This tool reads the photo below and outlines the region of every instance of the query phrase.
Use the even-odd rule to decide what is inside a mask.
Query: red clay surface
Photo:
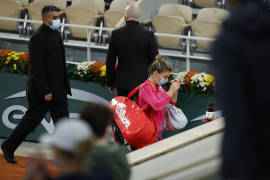
[[[17,164],[11,164],[7,163],[3,157],[2,153],[0,156],[0,180],[22,180],[23,178],[23,174],[24,174],[28,159],[30,158],[28,157],[16,156],[16,158],[18,162]],[[56,167],[53,164],[51,160],[47,160],[47,167],[48,165],[49,173],[54,177],[56,177],[58,174]]]

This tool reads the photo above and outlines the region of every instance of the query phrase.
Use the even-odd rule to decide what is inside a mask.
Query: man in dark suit
[[[158,52],[156,41],[153,33],[145,30],[141,27],[138,21],[140,14],[140,10],[138,6],[134,5],[131,5],[126,8],[126,13],[125,18],[126,22],[126,26],[119,29],[113,31],[111,38],[107,55],[107,60],[106,64],[107,70],[108,84],[110,92],[115,94],[117,88],[117,94],[120,96],[127,96],[129,92],[137,86],[142,83],[147,79],[148,75],[148,68],[151,63],[155,60],[155,56],[159,53]],[[118,57],[118,65],[116,70],[115,64],[116,65],[117,57]]]
[[[67,117],[69,116],[67,100],[67,94],[71,95],[71,91],[66,69],[65,54],[63,42],[59,32],[60,22],[59,15],[60,9],[54,6],[45,6],[42,10],[42,17],[43,23],[30,39],[29,46],[29,54],[30,60],[28,77],[27,88],[27,98],[29,103],[29,107],[22,119],[10,136],[3,142],[1,146],[5,159],[10,163],[15,163],[17,162],[14,156],[14,153],[17,148],[23,141],[26,137],[29,134],[38,126],[49,110],[54,122],[63,117]]]
[[[270,135],[269,130],[270,124],[269,117],[270,85],[267,79],[269,77],[270,57],[270,6],[263,0],[230,0],[232,11],[231,16],[223,23],[223,30],[213,46],[213,55],[214,69],[216,73],[218,99],[223,106],[226,124],[222,149],[222,179],[227,180],[263,180],[270,179],[269,165],[270,159],[269,153],[270,151]]]

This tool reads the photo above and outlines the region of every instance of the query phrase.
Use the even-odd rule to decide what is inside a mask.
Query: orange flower
[[[91,64],[89,68],[91,69],[89,70],[93,70],[91,71],[96,72],[100,71],[100,69],[104,64],[105,66],[105,62],[96,62],[93,64]]]
[[[29,59],[29,54],[30,53],[26,52],[21,55],[20,56],[24,61],[28,61]]]
[[[9,53],[13,51],[14,50],[9,49],[7,50],[0,50],[0,56],[1,60],[2,58],[6,58],[4,57]]]
[[[188,72],[184,79],[184,81],[188,86],[190,83],[190,81],[191,77],[195,75],[196,74],[198,74],[198,72],[197,72],[192,71]]]

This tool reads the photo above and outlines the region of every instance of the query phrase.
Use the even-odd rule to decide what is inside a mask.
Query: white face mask
[[[50,27],[51,29],[56,30],[60,28],[61,24],[60,19],[56,19],[58,20],[54,20],[52,21],[52,25]]]
[[[167,83],[167,82],[162,76],[161,79],[156,83],[160,86],[161,86]]]

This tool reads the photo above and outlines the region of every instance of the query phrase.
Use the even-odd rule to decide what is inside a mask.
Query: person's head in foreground
[[[60,20],[60,9],[57,7],[52,5],[48,5],[48,6],[43,7],[41,14],[42,16],[42,20],[44,24],[54,30],[58,29],[61,25]]]
[[[127,6],[125,10],[125,20],[128,21],[138,21],[140,16],[140,7],[138,5],[132,4],[128,6]]]
[[[103,105],[95,103],[87,103],[82,109],[80,114],[82,119],[86,121],[92,128],[94,133],[97,138],[97,143],[102,143],[106,144],[108,141],[109,136],[110,138],[111,132],[111,121],[113,121],[114,116],[112,111],[107,107]]]
[[[100,104],[88,102],[83,108],[81,112],[81,119],[85,120],[91,127],[96,137],[95,145],[94,147],[85,159],[85,169],[91,169],[108,168],[112,174],[114,180],[124,180],[129,179],[131,173],[129,165],[126,156],[125,150],[121,146],[116,143],[109,143],[109,138],[112,134],[111,122],[114,118],[113,112],[106,106]]]
[[[171,73],[172,69],[170,65],[163,59],[161,55],[157,55],[156,58],[156,60],[150,65],[149,70],[149,77],[148,79],[155,85],[161,85],[161,86],[168,82],[168,79]]]
[[[54,134],[48,135],[43,135],[41,138],[41,143],[45,145],[49,145],[52,149],[55,157],[54,158],[56,165],[59,166],[59,169],[63,174],[78,173],[83,171],[82,163],[85,155],[89,150],[92,146],[94,137],[91,129],[89,125],[84,121],[80,119],[71,119],[67,118],[63,119],[56,123],[55,130]]]

